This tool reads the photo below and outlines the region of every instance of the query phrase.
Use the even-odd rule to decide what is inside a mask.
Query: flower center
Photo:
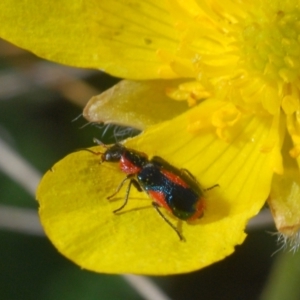
[[[244,21],[249,23],[244,26],[241,38],[241,61],[257,75],[262,76],[264,80],[269,81],[278,80],[287,83],[293,83],[298,79],[300,74],[299,62],[300,52],[300,11],[295,4],[290,12],[279,10],[274,14],[274,11],[271,7],[269,12],[265,12],[265,16],[254,15]]]
[[[167,95],[177,100],[187,100],[191,106],[204,99],[212,98],[231,103],[251,113],[264,113],[275,115],[281,110],[287,115],[291,115],[300,110],[300,9],[299,0],[244,0],[240,1],[230,0],[208,0],[198,2],[199,8],[194,14],[191,13],[191,21],[186,23],[185,29],[182,34],[182,41],[178,50],[177,56],[169,60],[171,68],[180,76],[184,78],[196,78],[191,82],[181,86]]]

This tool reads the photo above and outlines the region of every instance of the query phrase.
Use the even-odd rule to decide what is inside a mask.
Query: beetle
[[[205,207],[205,203],[204,192],[220,185],[217,184],[203,190],[194,176],[186,169],[178,169],[159,156],[155,156],[149,159],[147,154],[133,149],[128,148],[118,142],[110,147],[106,146],[107,150],[103,153],[95,152],[89,149],[84,149],[95,154],[101,154],[101,162],[119,163],[121,171],[125,173],[126,177],[121,182],[114,193],[106,198],[111,199],[118,193],[126,182],[129,181],[123,204],[118,209],[114,210],[115,214],[124,208],[128,202],[130,191],[132,185],[140,192],[145,191],[153,201],[152,204],[155,209],[164,220],[177,234],[180,240],[185,240],[179,231],[165,216],[160,208],[162,207],[179,219],[187,221],[192,221],[202,217]]]

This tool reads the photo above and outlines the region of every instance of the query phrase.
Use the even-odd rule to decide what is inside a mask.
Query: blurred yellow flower
[[[113,75],[127,79],[103,94],[92,99],[85,109],[84,114],[90,121],[117,122],[138,127],[144,130],[143,134],[126,142],[127,146],[151,155],[159,155],[177,167],[188,169],[200,181],[203,188],[217,184],[221,187],[207,192],[205,216],[195,225],[182,222],[166,213],[167,217],[179,228],[187,241],[183,243],[150,207],[150,202],[145,194],[132,191],[128,205],[121,215],[115,215],[111,212],[120,206],[120,201],[106,201],[125,176],[116,165],[108,163],[98,164],[99,158],[87,152],[76,152],[66,157],[46,173],[38,189],[41,221],[47,234],[59,251],[84,268],[100,272],[121,273],[165,274],[187,272],[201,268],[221,259],[234,251],[234,246],[242,243],[245,237],[244,229],[248,219],[257,214],[268,198],[279,231],[292,239],[296,237],[300,225],[299,204],[299,169],[300,135],[299,97],[300,11],[297,0],[223,0],[147,1],[105,0],[88,2],[65,0],[59,3],[51,2],[3,0],[0,5],[1,26],[0,36],[45,58],[69,65],[98,68]],[[121,191],[114,200],[123,200]],[[96,146],[95,151],[104,151]]]

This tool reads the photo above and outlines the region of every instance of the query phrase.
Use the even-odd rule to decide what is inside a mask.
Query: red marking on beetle
[[[137,174],[141,169],[142,168],[138,167],[133,163],[129,160],[122,156],[120,160],[120,168],[124,173],[129,174]]]
[[[198,219],[201,218],[204,213],[204,211],[206,207],[205,202],[205,200],[202,196],[197,202],[195,209],[195,213],[187,220],[189,221],[193,221]]]
[[[166,170],[162,170],[161,172],[163,173],[165,177],[166,177],[171,181],[176,184],[181,186],[185,188],[189,188],[188,184],[181,179],[180,177],[175,174],[171,172]]]
[[[172,212],[171,208],[170,208],[165,200],[165,197],[163,193],[161,192],[153,191],[149,191],[149,193],[148,193],[151,198],[158,204],[162,207],[163,207],[168,211],[172,213]]]

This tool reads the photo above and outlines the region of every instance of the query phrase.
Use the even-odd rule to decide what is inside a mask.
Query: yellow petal
[[[287,116],[286,119],[287,129],[291,138],[293,145],[294,146],[290,145],[290,149],[285,149],[288,151],[292,157],[296,159],[298,166],[299,169],[300,165],[300,111],[298,111],[295,114]]]
[[[272,167],[270,161],[270,154],[259,151],[268,135],[273,120],[252,116],[248,117],[233,138],[231,144],[217,138],[215,133],[206,129],[196,134],[186,131],[189,116],[187,112],[171,122],[167,122],[149,129],[141,136],[129,141],[127,145],[152,155],[159,155],[178,167],[186,168],[194,174],[204,189],[218,183],[220,186],[205,193],[207,207],[203,218],[193,225],[186,222],[177,220],[164,211],[169,220],[180,228],[187,242],[181,242],[176,234],[160,217],[151,206],[147,196],[132,189],[128,205],[120,214],[116,215],[111,212],[123,204],[125,188],[109,202],[106,197],[112,194],[125,175],[112,163],[98,164],[99,158],[91,153],[82,151],[71,154],[58,163],[44,177],[36,194],[40,204],[40,213],[41,221],[48,236],[60,252],[82,267],[99,272],[151,274],[159,275],[181,273],[196,270],[222,259],[233,252],[235,245],[242,243],[245,237],[244,230],[247,220],[258,212],[264,203],[269,193],[272,174]],[[201,105],[195,109],[201,110],[205,106]]]
[[[299,158],[295,159],[290,154],[294,154],[294,152],[288,151],[295,146],[295,141],[299,141],[299,132],[297,132],[298,126],[293,117],[289,116],[287,118],[287,127],[290,132],[291,137],[287,135],[284,141],[282,152],[284,153],[283,159],[284,169],[284,173],[279,175],[275,174],[272,183],[270,198],[267,200],[273,215],[276,227],[281,234],[283,234],[283,241],[287,241],[292,248],[297,244],[299,247],[300,212],[300,187],[299,164]]]
[[[136,128],[142,130],[151,125],[167,120],[171,119],[188,109],[186,103],[172,101],[171,99],[166,96],[166,89],[171,89],[177,87],[182,81],[178,80],[160,81],[140,81],[142,82],[124,80],[122,81],[103,93],[90,99],[84,110],[83,114],[86,119],[91,122],[104,123],[113,123]]]
[[[157,78],[163,76],[171,78],[176,76],[169,66],[162,62],[155,52],[161,48],[165,49],[174,54],[177,46],[177,34],[173,26],[173,21],[165,7],[165,2],[152,0],[142,1],[93,0],[89,1],[67,0],[56,2],[31,0],[27,1],[3,0],[0,4],[0,16],[1,22],[0,33],[1,37],[44,58],[72,66],[99,68],[106,72],[119,77],[143,79],[148,78]]]
[[[288,237],[292,238],[297,235],[300,228],[300,186],[299,169],[285,169],[284,177],[276,174],[275,174],[273,179],[271,193],[270,198],[268,201],[270,207],[273,215],[277,230],[281,233]]]

